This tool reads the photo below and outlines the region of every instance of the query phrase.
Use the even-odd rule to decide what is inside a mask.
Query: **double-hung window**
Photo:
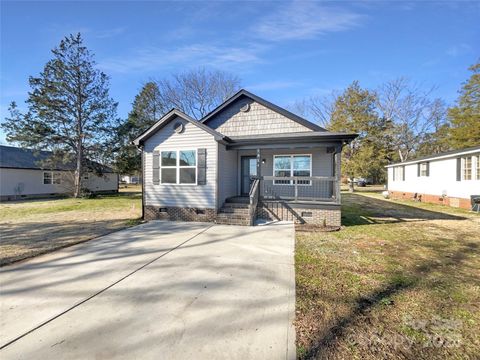
[[[480,155],[478,155],[474,158],[476,158],[475,176],[476,180],[480,180]]]
[[[425,177],[428,176],[428,163],[426,162],[419,164],[420,168],[420,175],[421,177]]]
[[[305,155],[274,155],[273,168],[273,172],[275,177],[311,177],[311,154]],[[283,180],[279,179],[275,179],[274,182],[275,185],[293,185],[295,182],[295,180],[287,179]],[[310,185],[310,180],[298,180],[298,185]]]
[[[462,157],[462,180],[472,180],[472,156]]]
[[[396,166],[398,167],[394,167],[394,180],[397,181],[403,181],[404,179],[404,167],[402,166]]]
[[[61,173],[58,172],[46,171],[44,172],[43,173],[43,184],[49,185],[54,184],[61,184]]]
[[[197,180],[197,169],[196,165],[197,159],[197,150],[173,150],[171,151],[161,151],[160,165],[161,171],[161,184],[196,184]]]

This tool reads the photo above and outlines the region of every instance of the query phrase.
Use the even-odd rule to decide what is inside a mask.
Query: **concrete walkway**
[[[226,226],[198,223],[163,222],[156,221],[112,234],[19,264],[5,267],[0,270],[0,333],[1,359],[183,359],[294,359],[295,355],[293,322],[295,301],[294,264],[294,230],[292,224],[282,223],[252,227]]]

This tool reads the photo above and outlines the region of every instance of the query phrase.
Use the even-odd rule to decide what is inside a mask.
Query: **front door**
[[[252,180],[252,177],[257,175],[257,158],[254,156],[241,156],[241,196],[248,196],[249,194],[251,184]]]

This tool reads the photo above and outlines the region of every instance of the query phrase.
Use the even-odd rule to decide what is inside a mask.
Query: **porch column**
[[[257,166],[257,177],[260,177],[261,175],[261,153],[260,148],[257,148],[256,152]]]
[[[335,180],[336,178],[335,185],[335,193],[336,201],[339,205],[341,202],[340,186],[341,182],[341,156],[342,146],[340,145],[336,147],[334,159],[335,159]]]

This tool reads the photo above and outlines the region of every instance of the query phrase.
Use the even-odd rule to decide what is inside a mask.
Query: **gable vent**
[[[240,108],[241,113],[242,112],[248,112],[250,109],[250,104],[248,103],[244,105]]]

